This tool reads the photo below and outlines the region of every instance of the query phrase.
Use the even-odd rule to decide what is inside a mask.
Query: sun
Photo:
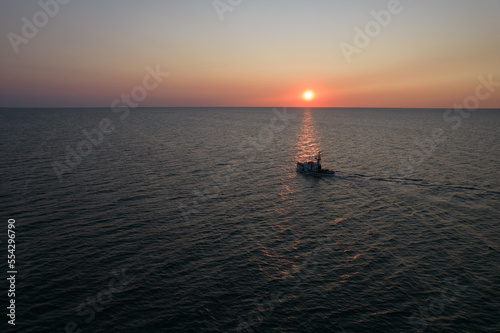
[[[308,90],[309,91],[304,92],[303,97],[305,100],[309,101],[313,99],[314,97],[314,93],[312,91]]]

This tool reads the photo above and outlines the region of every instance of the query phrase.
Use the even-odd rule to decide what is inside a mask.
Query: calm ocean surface
[[[5,300],[0,332],[176,332],[500,332],[500,111],[479,110],[460,120],[442,110],[377,109],[157,108],[132,110],[129,115],[104,109],[0,110],[1,183],[0,202],[3,224],[1,270],[6,275],[7,219],[16,219],[16,331],[7,322]],[[295,162],[311,158],[319,150],[323,150],[323,166],[338,171],[334,178],[316,178],[295,173]],[[6,294],[9,285],[4,281],[2,294]]]

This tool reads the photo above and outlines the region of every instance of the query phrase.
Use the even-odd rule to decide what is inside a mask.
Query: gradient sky
[[[33,22],[33,15],[42,9],[37,1],[0,0],[0,29],[2,34],[0,53],[0,107],[30,107],[109,106],[113,100],[142,82],[146,66],[159,67],[170,74],[159,87],[150,93],[140,106],[250,106],[411,107],[450,107],[474,94],[480,76],[493,75],[494,81],[500,82],[500,0],[401,0],[402,12],[392,16],[392,21],[348,62],[339,47],[342,42],[354,44],[355,26],[362,28],[373,19],[370,12],[387,9],[389,1],[348,0],[243,0],[220,20],[211,0],[141,0],[75,0],[59,7],[59,12],[15,53],[7,35],[11,32],[22,35],[23,16]],[[500,87],[496,92],[479,106],[486,108],[500,108]],[[305,102],[301,96],[305,90],[313,90],[316,96],[313,101]]]

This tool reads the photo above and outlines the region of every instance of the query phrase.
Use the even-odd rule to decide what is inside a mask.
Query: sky
[[[448,108],[475,95],[481,77],[500,83],[500,0],[357,0],[140,0],[58,0],[22,1],[0,0],[0,107],[108,107],[116,100],[132,94],[134,104],[145,107],[212,106],[261,107],[365,107]],[[500,108],[500,85],[488,97],[480,99],[479,108]],[[154,81],[146,68],[168,74]],[[304,91],[312,91],[315,97],[308,101],[303,98]],[[144,79],[149,86],[145,91]]]

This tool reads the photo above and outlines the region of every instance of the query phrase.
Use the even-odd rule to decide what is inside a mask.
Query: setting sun
[[[308,100],[308,101],[313,99],[314,95],[315,94],[311,91],[307,91],[303,94],[303,98],[306,100]]]

